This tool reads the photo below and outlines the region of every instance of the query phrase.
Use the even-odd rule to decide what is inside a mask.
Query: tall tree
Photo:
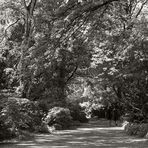
[[[29,48],[30,42],[31,42],[34,29],[34,15],[33,15],[34,13],[37,0],[32,0],[27,4],[28,3],[24,0],[22,0],[23,5],[25,10],[25,17],[24,26],[25,32],[24,30],[23,40],[21,46],[21,55],[18,67],[20,71],[20,85],[22,89],[22,97],[26,97],[26,95],[25,88],[24,88],[26,84],[25,83],[25,79],[24,75],[26,70],[24,69],[26,68],[25,61],[25,55]]]
[[[13,37],[8,40],[10,48],[10,43],[15,47],[16,51],[20,51],[20,59],[18,63],[20,80],[23,91],[24,98],[35,86],[38,91],[39,89],[39,84],[42,92],[50,92],[51,96],[55,90],[54,97],[62,100],[66,97],[65,91],[70,81],[77,76],[84,76],[87,70],[90,66],[97,66],[100,75],[103,71],[105,80],[113,79],[112,73],[116,76],[119,74],[116,68],[121,59],[118,58],[122,58],[125,56],[121,53],[129,47],[129,41],[132,37],[131,36],[132,29],[136,19],[147,1],[140,2],[141,7],[139,7],[139,3],[135,0],[128,0],[124,1],[118,0],[91,0],[87,1],[71,0],[66,1],[62,0],[52,1],[44,0],[37,1],[33,0],[28,1],[22,0],[17,1],[10,1],[2,8],[10,8],[13,15],[13,19],[17,22],[14,26],[15,29],[10,29],[11,37]],[[15,35],[21,36],[21,40],[15,40],[14,42]],[[21,28],[21,35],[17,32],[17,28]]]

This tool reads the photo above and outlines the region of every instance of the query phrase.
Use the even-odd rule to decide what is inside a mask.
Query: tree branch
[[[7,30],[18,22],[20,19],[18,18],[15,22],[9,25],[5,30],[4,34],[1,36],[2,38],[0,41],[0,43],[2,43],[7,33]]]
[[[77,16],[87,12],[93,12],[104,6],[105,6],[113,2],[117,1],[119,0],[109,0],[101,4],[99,3],[101,2],[97,2],[92,4],[88,3],[90,4],[87,3],[86,5],[80,7],[74,11],[70,13],[74,16],[77,15]],[[57,16],[62,17],[63,17],[65,10],[64,12],[58,13],[57,12]]]
[[[89,7],[84,11],[87,11],[91,12],[95,11],[100,8],[109,4],[113,2],[117,1],[119,0],[109,0],[101,4],[99,3],[101,2],[96,3],[93,5]]]
[[[27,11],[27,5],[25,0],[22,0],[22,2],[26,11]]]
[[[142,4],[138,12],[135,17],[136,19],[138,17],[142,10],[144,6],[148,1],[148,0],[147,0],[143,3]]]
[[[77,70],[78,66],[77,64],[75,68],[69,77],[66,81],[66,83],[72,78]]]
[[[33,15],[33,13],[37,0],[31,0],[28,5],[27,5],[25,0],[22,0],[22,2],[27,13],[31,16]]]
[[[33,13],[37,0],[31,0],[30,4],[29,5],[30,9],[29,7],[29,13],[32,17]]]

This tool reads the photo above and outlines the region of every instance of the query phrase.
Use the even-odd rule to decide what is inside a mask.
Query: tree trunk
[[[65,103],[66,97],[66,81],[65,83],[66,79],[66,72],[65,74],[66,67],[65,69],[66,63],[66,58],[65,60],[66,56],[66,53],[65,55],[64,50],[61,50],[60,57],[61,55],[61,62],[59,66],[59,70],[58,77],[57,82],[58,80],[58,92],[57,97],[58,101],[59,101],[63,104],[65,105],[66,101]]]
[[[22,1],[24,5],[25,11],[26,9],[25,27],[24,40],[22,41],[21,48],[21,55],[20,60],[18,65],[20,77],[20,85],[22,96],[22,97],[26,97],[26,94],[27,90],[25,89],[27,84],[25,78],[26,73],[27,69],[26,71],[27,66],[25,62],[25,55],[27,52],[29,48],[30,38],[31,40],[32,34],[34,21],[33,20],[33,13],[35,8],[36,2],[38,0],[31,0],[29,4],[27,5],[25,0],[22,0]]]

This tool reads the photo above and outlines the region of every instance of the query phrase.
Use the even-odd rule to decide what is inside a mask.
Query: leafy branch
[[[0,41],[1,44],[7,35],[7,30],[11,27],[12,27],[17,23],[19,23],[17,22],[21,19],[19,17],[16,21],[11,24],[5,29],[4,33],[1,37],[2,39]]]

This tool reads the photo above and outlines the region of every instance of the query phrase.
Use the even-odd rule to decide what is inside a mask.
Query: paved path
[[[103,120],[98,120],[100,121],[92,121],[88,123],[83,125],[75,130],[70,130],[58,131],[52,135],[44,134],[42,134],[36,135],[34,140],[26,141],[24,141],[17,143],[10,144],[0,145],[0,148],[148,148],[148,140],[144,139],[136,138],[128,136],[125,134],[122,127],[108,127],[107,121]]]

